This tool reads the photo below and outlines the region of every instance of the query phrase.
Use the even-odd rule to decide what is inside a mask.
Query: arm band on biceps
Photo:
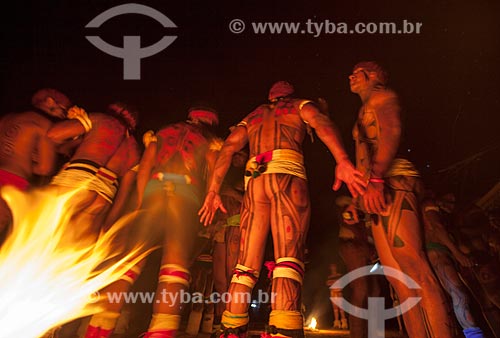
[[[301,102],[298,107],[299,107],[299,111],[302,110],[303,106],[307,104],[313,102],[310,100],[305,100],[301,101]]]
[[[141,272],[141,270],[138,266],[134,266],[125,273],[120,279],[130,283],[130,284],[134,284]]]
[[[75,119],[77,119],[83,126],[87,134],[92,128],[92,123],[89,117],[87,116],[76,116]]]
[[[166,264],[161,266],[159,277],[159,282],[173,283],[177,283],[185,285],[187,287],[189,287],[190,281],[190,272],[186,269],[179,265],[175,264]]]
[[[237,284],[241,284],[253,289],[253,288],[258,280],[259,274],[259,272],[248,267],[246,267],[240,264],[237,264],[233,271],[233,276],[231,282]]]
[[[296,281],[301,284],[303,283],[304,271],[305,270],[304,263],[297,259],[293,257],[283,257],[278,259],[277,258],[275,265],[271,267],[272,271],[272,275],[273,279],[276,278],[288,278]]]

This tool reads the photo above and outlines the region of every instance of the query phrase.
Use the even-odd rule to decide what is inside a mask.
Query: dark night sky
[[[225,136],[227,128],[265,100],[269,86],[277,80],[286,79],[295,85],[297,95],[308,98],[325,97],[330,105],[330,114],[341,130],[347,148],[352,156],[353,146],[350,131],[360,104],[358,97],[350,93],[347,78],[354,64],[360,60],[373,59],[385,65],[391,75],[391,84],[400,94],[404,109],[405,131],[401,149],[431,180],[444,179],[435,172],[491,146],[498,146],[500,51],[499,5],[497,1],[359,1],[179,1],[138,1],[161,11],[179,27],[165,29],[156,21],[141,15],[124,15],[110,20],[98,29],[85,29],[85,24],[105,10],[126,1],[60,1],[19,1],[9,4],[15,8],[2,10],[0,76],[1,80],[0,107],[2,113],[28,109],[31,94],[40,87],[51,86],[68,93],[76,103],[92,111],[102,110],[110,102],[118,99],[136,105],[141,112],[140,131],[183,119],[187,108],[196,101],[209,103],[219,110],[222,124],[220,133]],[[351,35],[325,34],[316,38],[310,35],[258,35],[251,32],[251,21],[304,22],[308,19],[346,23],[392,21],[399,23],[404,19],[422,23],[422,33],[408,35]],[[305,143],[313,204],[312,238],[327,238],[335,222],[331,211],[335,194],[328,189],[332,182],[334,162],[321,142]],[[92,33],[120,47],[123,35],[141,35],[143,45],[153,44],[164,35],[178,35],[177,40],[165,50],[141,61],[141,80],[122,80],[122,60],[103,53],[84,38]],[[481,195],[499,178],[498,148],[476,161],[465,174],[461,172],[453,179],[448,175],[444,180],[473,180],[464,190]],[[247,27],[243,34],[232,34],[227,25],[234,18],[245,20]]]

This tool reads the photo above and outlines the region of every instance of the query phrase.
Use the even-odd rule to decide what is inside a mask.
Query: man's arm
[[[58,144],[75,139],[84,134],[89,132],[93,128],[92,122],[85,110],[76,106],[74,106],[69,109],[67,113],[67,118],[70,120],[59,122],[53,127],[49,130],[48,135],[54,142]]]
[[[137,174],[137,209],[142,205],[143,195],[147,184],[151,176],[151,174],[155,164],[158,146],[157,140],[155,136],[152,137],[154,138],[147,142],[143,142],[147,145],[142,156]],[[146,134],[153,132],[147,132]],[[145,136],[143,140],[147,137]]]
[[[395,96],[386,99],[380,104],[375,104],[375,112],[379,127],[379,133],[376,150],[372,159],[372,168],[371,177],[383,178],[390,166],[396,154],[400,141],[401,132],[400,109],[399,102]]]
[[[393,160],[399,146],[401,131],[400,112],[400,108],[397,96],[388,94],[389,95],[375,98],[371,108],[373,111],[378,122],[378,126],[377,145],[373,156],[371,159],[371,169],[370,178],[365,195],[363,197],[363,202],[364,206],[369,213],[379,214],[385,211],[387,204],[391,201],[386,201],[386,197],[384,193],[384,184],[383,179]]]
[[[82,124],[77,120],[65,120],[55,124],[47,133],[47,136],[55,143],[59,145],[72,140],[86,133],[86,131]]]
[[[206,192],[208,192],[210,187],[209,186],[211,182],[212,177],[214,173],[216,161],[222,146],[223,140],[217,138],[212,140],[208,150],[205,155],[206,165],[207,169],[206,176]]]
[[[354,197],[364,193],[364,188],[366,184],[362,178],[362,174],[356,170],[349,159],[342,142],[339,131],[331,119],[327,116],[321,113],[317,107],[311,103],[307,103],[299,108],[301,118],[313,128],[320,139],[328,148],[334,157],[337,163],[336,172],[336,177],[333,189],[338,191],[342,181],[346,183],[351,193]]]
[[[233,155],[244,147],[248,142],[248,137],[246,127],[238,126],[231,133],[225,141],[220,151],[214,166],[214,171],[210,182],[208,191],[211,192],[211,191],[219,193],[221,185],[228,170],[231,164],[232,158]]]
[[[215,215],[216,211],[220,208],[223,212],[227,212],[221,201],[219,193],[224,178],[231,164],[233,154],[242,149],[248,142],[248,136],[246,127],[242,126],[237,126],[231,133],[225,141],[220,151],[215,163],[213,175],[211,177],[209,187],[204,203],[198,214],[200,217],[200,221],[206,226],[211,223]]]

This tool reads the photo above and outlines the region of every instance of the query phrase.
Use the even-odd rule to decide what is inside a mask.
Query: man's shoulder
[[[189,124],[184,121],[179,121],[181,122],[176,122],[165,125],[158,129],[157,133],[160,133],[167,130],[174,129],[181,129],[187,127],[188,125]]]
[[[399,100],[399,98],[397,94],[394,90],[387,88],[382,89],[373,91],[372,95],[370,96],[370,100],[372,104],[380,104],[384,103],[388,101]]]
[[[250,117],[255,115],[258,114],[263,113],[263,112],[271,109],[271,108],[270,104],[264,103],[265,104],[261,104],[252,110],[246,117]]]
[[[31,118],[37,120],[45,120],[49,121],[49,118],[41,113],[39,112],[28,110],[30,111],[26,111],[15,113],[8,114],[14,117],[27,118]]]
[[[11,121],[17,123],[28,125],[33,125],[40,126],[45,128],[52,125],[52,121],[47,117],[41,113],[34,111],[24,111],[22,112],[10,113],[1,118],[4,121]]]

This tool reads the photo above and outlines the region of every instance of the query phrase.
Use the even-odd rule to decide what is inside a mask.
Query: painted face
[[[368,87],[369,81],[369,75],[368,71],[363,68],[356,68],[349,77],[349,82],[351,91],[354,93],[358,93],[365,88]]]

